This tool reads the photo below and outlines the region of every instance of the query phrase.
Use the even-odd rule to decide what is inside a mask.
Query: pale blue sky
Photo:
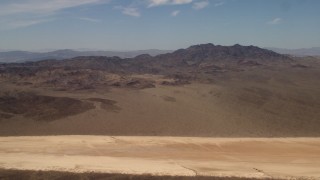
[[[320,0],[0,0],[0,49],[38,50],[45,49],[77,49],[82,48],[108,50],[168,49],[184,48],[194,44],[207,43],[226,45],[232,45],[237,43],[245,45],[256,45],[262,47],[298,48],[320,47]]]

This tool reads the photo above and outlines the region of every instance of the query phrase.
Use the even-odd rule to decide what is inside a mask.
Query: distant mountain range
[[[185,49],[180,49],[170,53],[161,54],[154,56],[147,54],[143,54],[136,56],[133,58],[127,58],[113,57],[117,54],[111,54],[104,56],[86,56],[86,54],[72,58],[67,57],[75,54],[69,54],[69,50],[65,51],[51,52],[51,57],[58,56],[65,60],[45,60],[33,62],[11,64],[9,63],[3,67],[23,67],[56,68],[79,69],[84,69],[101,70],[116,73],[157,73],[171,74],[178,72],[185,73],[190,71],[210,73],[217,70],[219,71],[241,66],[245,67],[258,66],[265,64],[281,62],[290,60],[289,56],[279,54],[272,51],[254,46],[243,46],[238,44],[231,46],[225,46],[210,44],[195,45]],[[130,55],[134,56],[136,54],[123,54],[128,56]]]
[[[35,61],[49,59],[58,59],[56,60],[67,59],[72,58],[80,56],[106,56],[110,57],[117,56],[121,58],[132,58],[139,55],[144,54],[148,54],[152,56],[155,56],[161,54],[172,52],[173,51],[167,50],[163,50],[151,49],[147,50],[127,51],[78,51],[69,49],[65,49],[63,50],[59,50],[48,52],[39,52],[17,51],[11,51],[1,52],[0,50],[0,62],[4,62],[8,63],[11,62],[16,62]]]
[[[305,56],[320,56],[320,47],[307,48],[295,49],[290,49],[276,48],[268,47],[270,48],[265,48],[281,54],[287,54],[300,57]]]
[[[151,56],[155,56],[159,55],[174,52],[171,50],[165,50],[151,49],[147,50],[127,51],[108,51],[96,50],[98,51],[90,50],[85,51],[66,49],[61,50],[57,50],[48,52],[40,52],[18,51],[6,51],[4,50],[0,51],[0,63],[21,62],[32,61],[36,61],[50,59],[54,59],[59,60],[64,59],[68,59],[81,56],[104,56],[111,57],[116,56],[122,58],[133,58],[143,54],[147,54]],[[275,52],[281,54],[286,54],[299,57],[304,56],[320,56],[320,47],[309,48],[299,49],[288,49],[276,48],[268,47],[267,49]],[[223,50],[223,47],[228,47],[226,46],[216,46],[219,50]],[[222,52],[218,51],[214,51],[218,54]]]
[[[24,62],[22,63],[0,63],[0,78],[15,80],[19,79],[23,81],[28,78],[44,83],[39,85],[54,87],[58,89],[90,89],[102,86],[146,88],[155,86],[154,81],[144,79],[128,78],[131,74],[148,74],[161,75],[172,79],[171,81],[161,82],[167,85],[172,85],[187,84],[192,80],[197,80],[203,82],[210,81],[218,74],[222,74],[228,72],[240,72],[247,69],[258,68],[263,68],[268,66],[281,65],[291,66],[292,57],[254,46],[243,46],[238,44],[231,46],[227,46],[215,45],[210,43],[191,46],[185,49],[180,49],[170,53],[161,54],[154,56],[147,54],[143,54],[130,58],[125,58],[105,56],[79,56],[72,58],[67,58],[70,51],[58,51],[60,56],[63,55],[64,59],[60,60],[49,59],[45,60]],[[109,76],[113,74],[117,76]]]

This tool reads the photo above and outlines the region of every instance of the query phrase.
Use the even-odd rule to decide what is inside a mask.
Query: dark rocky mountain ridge
[[[208,62],[220,62],[222,61],[226,63],[231,62],[236,62],[240,60],[248,60],[263,61],[268,62],[275,60],[288,60],[289,58],[288,56],[282,55],[269,50],[264,49],[254,46],[242,46],[238,44],[231,46],[226,46],[214,45],[210,43],[208,44],[195,45],[185,49],[180,49],[171,53],[156,56],[155,59],[157,61],[162,61],[162,63],[175,63],[181,65],[199,65],[199,63]]]
[[[50,69],[64,68],[66,70],[78,70],[83,69],[100,70],[112,73],[120,73],[124,74],[137,73],[163,74],[167,75],[178,74],[190,75],[194,76],[200,73],[213,73],[241,69],[241,66],[255,66],[266,65],[272,63],[291,62],[291,57],[283,55],[264,49],[254,46],[242,46],[237,44],[233,46],[226,46],[214,45],[209,43],[191,46],[186,49],[180,49],[170,53],[153,56],[146,54],[139,55],[133,58],[127,58],[99,56],[82,56],[61,60],[45,60],[32,62],[18,63],[12,63],[0,65],[0,71],[14,73],[18,72],[24,74],[34,74],[38,71],[42,71]]]
[[[18,72],[26,74],[33,74],[38,71],[42,70],[62,68],[66,70],[75,70],[86,69],[106,71],[110,73],[121,73],[125,74],[130,73],[172,74],[179,73],[188,74],[192,71],[197,72],[208,72],[213,70],[215,72],[221,70],[225,71],[229,69],[238,69],[242,66],[253,66],[266,65],[272,63],[290,62],[292,59],[288,56],[279,54],[272,51],[253,46],[242,46],[238,44],[231,46],[222,46],[209,43],[191,46],[185,49],[180,49],[173,52],[159,55],[153,57],[147,54],[139,55],[133,58],[121,58],[116,56],[112,57],[100,56],[82,56],[61,60],[45,60],[32,62],[18,63],[10,63],[0,65],[0,72],[4,73],[5,72],[13,73]]]
[[[154,87],[154,83],[148,80],[129,77],[133,74],[152,74],[163,75],[173,79],[173,81],[167,81],[162,84],[173,85],[188,83],[193,80],[204,82],[211,81],[214,76],[221,73],[242,71],[247,68],[258,66],[267,66],[276,63],[289,63],[293,60],[288,56],[278,54],[272,51],[253,46],[242,46],[237,44],[233,46],[226,46],[214,45],[209,43],[191,46],[185,49],[180,49],[170,53],[153,56],[146,54],[139,55],[133,58],[127,58],[99,56],[82,56],[61,60],[45,60],[32,62],[18,63],[10,63],[0,65],[0,77],[8,78],[12,81],[20,81],[22,79],[39,83],[41,81],[40,86],[53,86],[58,88],[67,89],[69,88],[73,89],[94,88],[99,86],[136,87],[142,88],[149,87]],[[117,78],[114,77],[110,78],[110,74],[117,74]]]

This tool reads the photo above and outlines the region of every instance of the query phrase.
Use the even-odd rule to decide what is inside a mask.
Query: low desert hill
[[[46,60],[34,62],[0,64],[0,71],[0,135],[46,135],[67,134],[134,135],[183,136],[239,137],[277,137],[320,136],[320,86],[319,82],[320,72],[320,61],[317,57],[296,58],[276,53],[272,51],[253,46],[224,46],[209,44],[202,44],[168,53],[155,56],[144,54],[131,58],[110,57],[102,56],[83,56],[61,60]]]

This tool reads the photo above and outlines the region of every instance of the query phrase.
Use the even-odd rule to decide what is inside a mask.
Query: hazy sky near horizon
[[[320,47],[320,0],[0,0],[0,50],[8,49],[31,50],[58,49],[77,49],[82,48],[89,49],[112,50],[166,49],[173,49],[184,48],[194,44],[209,43],[224,45],[240,44],[245,45],[256,45],[262,47],[301,48]]]

